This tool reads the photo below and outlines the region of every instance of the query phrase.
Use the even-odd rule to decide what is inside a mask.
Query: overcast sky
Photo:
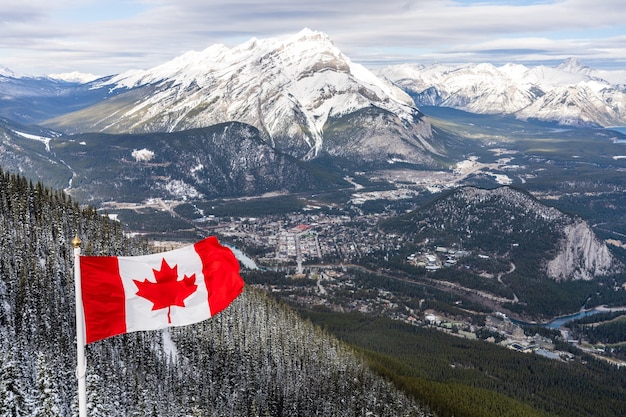
[[[369,67],[406,62],[428,64],[434,63],[489,62],[498,65],[508,62],[555,65],[569,57],[576,57],[588,66],[610,69],[626,69],[626,7],[623,0],[318,0],[311,1],[283,0],[0,0],[0,64],[19,74],[41,75],[75,71],[104,75],[116,74],[129,69],[148,69],[191,50],[201,51],[216,42],[232,47],[253,38],[266,38],[298,33],[304,27],[327,33],[334,42],[351,60]]]

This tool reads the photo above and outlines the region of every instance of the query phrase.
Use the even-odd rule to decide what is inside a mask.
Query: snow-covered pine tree
[[[52,377],[52,372],[46,359],[44,354],[40,352],[37,356],[37,396],[35,406],[33,412],[33,417],[59,417],[61,414],[60,402],[61,402],[54,379]]]
[[[2,366],[0,369],[0,417],[16,417],[29,415],[29,411],[27,405],[26,393],[24,391],[22,378],[20,377],[18,363],[14,360],[12,352],[9,351],[2,360]]]

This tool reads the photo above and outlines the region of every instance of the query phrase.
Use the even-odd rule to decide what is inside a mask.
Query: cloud
[[[576,56],[606,65],[626,61],[626,11],[621,0],[498,1],[426,0],[418,1],[396,0],[294,1],[288,0],[246,1],[212,0],[111,0],[107,2],[68,0],[47,1],[25,0],[5,0],[0,18],[0,64],[19,72],[42,74],[77,70],[104,75],[117,73],[131,68],[150,68],[191,50],[201,50],[217,42],[232,47],[254,37],[263,38],[295,33],[306,27],[327,33],[341,50],[353,60],[367,65],[400,62],[488,62],[493,59],[519,62],[527,59],[551,61],[559,57]]]

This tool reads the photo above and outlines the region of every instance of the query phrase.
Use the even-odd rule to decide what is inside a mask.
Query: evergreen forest
[[[250,288],[246,288],[243,294],[224,311],[212,319],[198,324],[159,332],[136,332],[87,345],[87,405],[89,417],[144,416],[420,416],[431,414],[373,371],[343,343],[298,316],[296,312]],[[72,239],[76,234],[83,240],[83,253],[93,255],[139,255],[151,250],[146,243],[125,238],[119,223],[98,214],[94,208],[81,206],[60,191],[54,191],[19,176],[0,171],[0,361],[0,417],[77,416],[75,325]]]

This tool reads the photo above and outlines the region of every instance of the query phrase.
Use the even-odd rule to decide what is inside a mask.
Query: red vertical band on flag
[[[221,245],[215,236],[211,236],[195,244],[194,248],[201,259],[203,267],[203,273],[206,286],[208,293],[208,301],[211,314],[213,316],[227,307],[243,290],[244,283],[239,274],[240,267],[238,262],[231,250]]]
[[[85,319],[86,339],[87,344],[119,334],[126,333],[126,311],[124,287],[120,275],[117,257],[106,256],[104,257],[80,257],[80,263],[83,307]]]

